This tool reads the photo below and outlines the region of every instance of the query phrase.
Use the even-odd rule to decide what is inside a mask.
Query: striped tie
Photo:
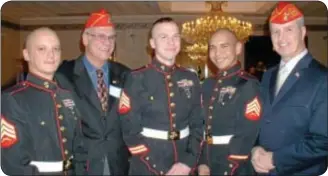
[[[100,101],[102,108],[103,111],[107,111],[108,103],[108,93],[106,85],[104,81],[104,75],[102,70],[98,70],[96,71],[97,75],[97,91],[98,97]]]

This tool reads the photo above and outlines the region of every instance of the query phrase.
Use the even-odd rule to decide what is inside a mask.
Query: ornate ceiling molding
[[[195,19],[205,14],[195,14],[181,15],[163,14],[158,15],[132,15],[116,16],[112,16],[113,23],[152,23],[158,19],[165,16],[170,17],[174,19],[178,22],[183,22]],[[86,16],[62,16],[60,17],[44,17],[26,18],[22,18],[19,23],[21,25],[38,25],[42,24],[46,25],[61,24],[84,24],[88,17]],[[249,21],[253,24],[263,24],[267,22],[268,17],[260,15],[255,16],[253,15],[244,15],[232,14],[232,16],[245,21]],[[327,17],[305,17],[306,24],[327,24]]]
[[[80,30],[83,28],[83,24],[87,18],[86,16],[78,16],[74,17],[63,17],[41,18],[26,18],[21,20],[19,24],[4,20],[1,20],[1,25],[4,27],[16,30],[32,30],[43,26],[47,26],[55,30]],[[173,18],[180,24],[186,21],[195,19],[201,15],[198,15],[143,15],[138,15],[134,16],[113,16],[113,20],[116,25],[116,30],[135,29],[149,29],[154,21],[159,18],[164,16],[168,16]],[[327,17],[324,18],[320,17],[306,17],[305,20],[308,30],[317,31],[328,31]],[[266,30],[268,29],[266,24],[267,18],[262,16],[243,16],[233,15],[236,17],[243,20],[247,20],[251,22],[254,26],[254,30]]]

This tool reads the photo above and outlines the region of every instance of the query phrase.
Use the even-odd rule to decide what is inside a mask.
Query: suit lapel
[[[274,69],[271,74],[269,86],[269,97],[270,103],[273,103],[273,101],[275,98],[275,92],[276,82],[278,71],[278,67],[274,68]]]
[[[302,75],[302,69],[307,68],[312,59],[311,55],[309,54],[307,54],[299,61],[291,72],[282,86],[278,94],[274,100],[272,105],[274,105],[281,100],[281,98],[285,96],[287,92],[291,89]]]
[[[74,74],[75,78],[74,80],[76,87],[77,91],[78,91],[80,96],[87,100],[95,107],[100,111],[102,111],[101,109],[101,105],[96,91],[88,74],[86,69],[85,68],[81,57],[76,60],[76,63],[74,67]]]
[[[109,69],[110,68],[108,81],[109,85],[109,97],[108,103],[109,103],[108,111],[112,111],[111,110],[115,102],[118,98],[119,97],[116,97],[112,94],[110,92],[115,93],[113,94],[117,93],[117,90],[116,88],[121,88],[121,85],[122,87],[120,80],[121,82],[120,75],[117,73],[115,63],[111,61],[109,63],[110,65]],[[116,90],[114,90],[115,88]]]

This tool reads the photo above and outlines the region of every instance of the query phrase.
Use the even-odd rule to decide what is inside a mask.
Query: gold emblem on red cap
[[[98,27],[108,27],[113,26],[113,24],[111,20],[111,15],[104,9],[100,9],[99,11],[95,12],[92,13],[89,17],[87,21],[86,20],[85,28]]]
[[[271,15],[270,20],[271,23],[283,24],[294,20],[299,18],[303,16],[303,15],[300,11],[294,4],[283,2],[279,2],[277,6]]]
[[[284,15],[284,21],[288,21],[288,18],[290,14],[287,12],[285,12]]]

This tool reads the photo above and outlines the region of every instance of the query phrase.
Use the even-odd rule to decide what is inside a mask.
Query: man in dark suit
[[[268,70],[264,75],[262,81],[262,89],[264,104],[263,113],[258,142],[259,146],[252,149],[252,162],[255,169],[258,173],[274,175],[319,175],[325,172],[327,168],[326,158],[328,154],[327,105],[327,69],[315,60],[306,49],[304,40],[306,33],[306,29],[304,25],[304,17],[297,7],[289,3],[279,3],[277,7],[273,12],[270,19],[271,38],[275,50],[281,57],[280,65]]]
[[[85,25],[82,35],[82,42],[85,48],[84,54],[75,60],[69,61],[64,61],[60,67],[59,72],[65,75],[73,83],[75,91],[80,101],[78,102],[84,118],[82,120],[82,129],[88,145],[88,156],[89,162],[87,169],[89,175],[122,175],[127,174],[128,168],[128,157],[129,153],[123,141],[119,119],[109,115],[111,111],[116,111],[117,109],[112,108],[115,103],[120,96],[121,88],[124,84],[125,74],[130,71],[126,66],[112,61],[108,61],[114,50],[116,36],[114,27],[111,21],[111,16],[105,10],[101,10],[91,14]]]

